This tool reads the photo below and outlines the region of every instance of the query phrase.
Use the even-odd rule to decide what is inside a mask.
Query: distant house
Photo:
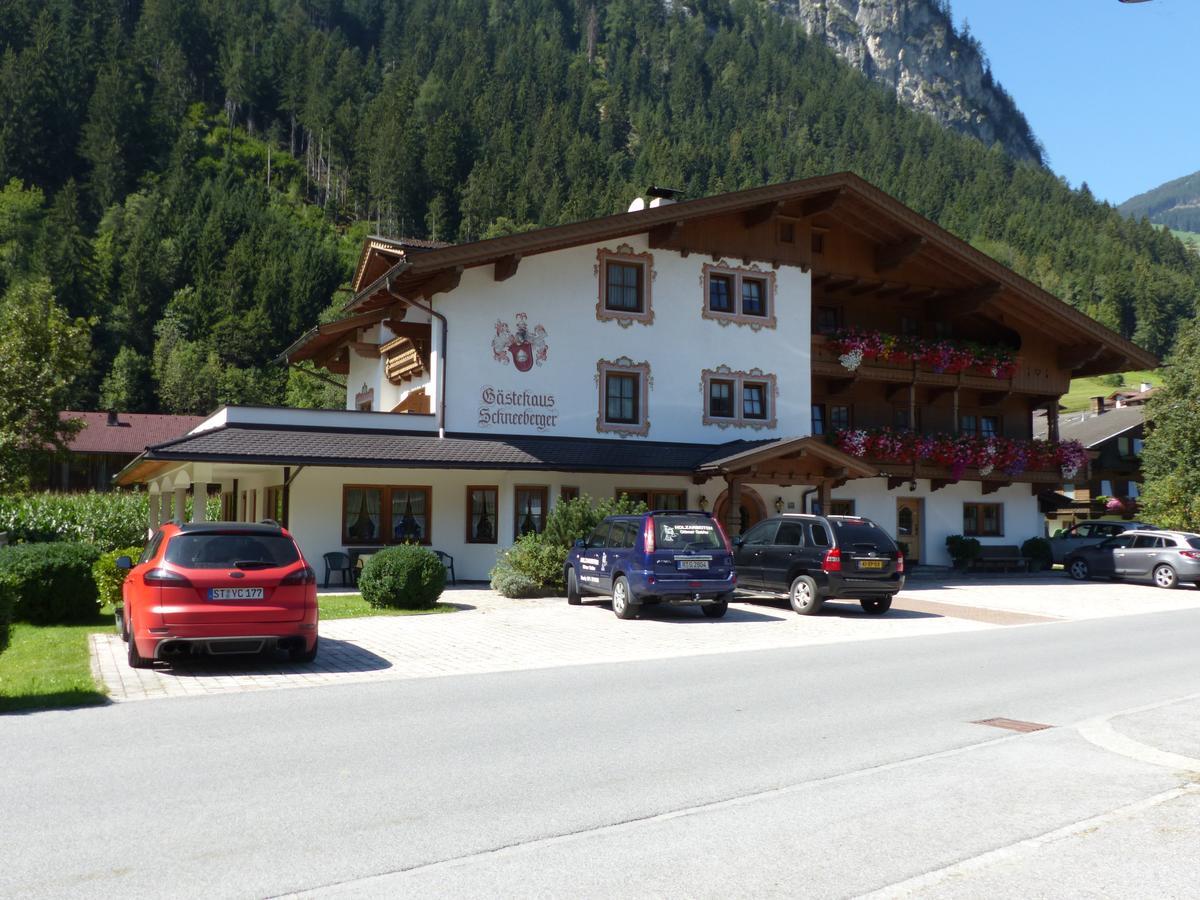
[[[1071,502],[1046,515],[1051,532],[1081,519],[1108,517],[1132,518],[1136,514],[1142,481],[1141,458],[1144,435],[1145,401],[1154,389],[1145,386],[1140,392],[1122,392],[1115,406],[1109,402],[1112,398],[1094,397],[1087,411],[1060,415],[1059,428],[1061,439],[1079,441],[1089,453],[1091,461],[1088,481],[1064,484],[1063,494]],[[1048,423],[1039,415],[1035,420],[1035,434],[1045,435]]]
[[[34,487],[58,491],[111,490],[113,476],[142,452],[146,446],[181,437],[204,420],[197,416],[103,412],[65,411],[59,414],[63,420],[83,420],[83,426],[70,443],[67,458],[58,457],[48,460],[44,479]]]

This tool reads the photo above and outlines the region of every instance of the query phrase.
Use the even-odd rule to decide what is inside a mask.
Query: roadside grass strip
[[[93,678],[89,657],[89,637],[91,633],[112,630],[112,619],[98,617],[95,624],[38,627],[24,623],[13,623],[10,647],[0,655],[0,713],[55,708],[96,705],[107,702],[106,690]]]
[[[321,620],[329,620],[378,616],[407,616],[446,613],[458,611],[458,607],[446,604],[438,604],[428,609],[411,610],[407,609],[373,608],[362,598],[361,594],[323,594],[318,596],[318,604]]]

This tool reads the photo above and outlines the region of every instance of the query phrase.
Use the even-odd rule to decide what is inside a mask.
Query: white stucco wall
[[[910,491],[907,483],[896,489],[888,490],[885,478],[853,480],[832,492],[832,499],[854,499],[856,514],[872,519],[894,536],[897,532],[897,498],[923,500],[922,545],[921,562],[932,565],[949,566],[952,561],[945,547],[946,536],[963,533],[963,503],[1003,503],[1003,536],[978,538],[982,544],[1020,546],[1027,538],[1043,536],[1044,526],[1037,500],[1027,484],[1015,484],[984,496],[978,482],[965,482],[949,485],[933,493],[927,480],[916,480],[917,491]]]
[[[545,434],[638,440],[596,431],[598,404],[597,361],[627,357],[636,363],[650,362],[652,382],[648,398],[649,440],[726,442],[731,440],[808,434],[810,427],[810,280],[797,268],[783,266],[776,270],[775,328],[752,328],[701,318],[704,295],[701,270],[710,257],[654,250],[651,292],[654,323],[624,325],[595,317],[598,292],[597,249],[602,246],[614,251],[623,242],[639,253],[648,249],[645,235],[532,256],[522,261],[514,277],[496,283],[491,265],[467,270],[455,291],[434,297],[434,305],[449,321],[447,427],[448,431]],[[702,425],[701,371],[724,364],[736,371],[759,370],[777,376],[776,427],[772,430]],[[481,428],[479,411],[484,390],[553,395],[555,424],[540,431],[536,425],[497,425]],[[526,313],[530,330],[539,324],[546,329],[547,361],[524,373],[493,358],[492,345],[498,319],[514,329],[517,313]],[[357,391],[367,370],[352,361],[350,384]],[[727,260],[733,267],[742,267],[739,260]],[[383,383],[381,368],[376,384]]]

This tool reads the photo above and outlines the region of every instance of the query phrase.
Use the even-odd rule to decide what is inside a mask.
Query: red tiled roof
[[[70,442],[69,448],[72,452],[126,454],[135,455],[144,451],[146,447],[179,438],[204,421],[203,416],[123,413],[118,414],[116,424],[108,425],[109,412],[64,411],[59,414],[62,419],[82,419],[85,425]]]

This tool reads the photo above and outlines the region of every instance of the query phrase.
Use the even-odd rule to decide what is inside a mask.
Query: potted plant
[[[961,535],[951,535],[946,538],[946,546],[956,568],[965,572],[971,561],[979,555],[981,546],[980,542],[974,538],[965,537]]]
[[[1053,563],[1052,549],[1048,540],[1041,537],[1034,537],[1027,540],[1022,544],[1021,553],[1029,562],[1029,570],[1033,572],[1046,570],[1050,569]]]

